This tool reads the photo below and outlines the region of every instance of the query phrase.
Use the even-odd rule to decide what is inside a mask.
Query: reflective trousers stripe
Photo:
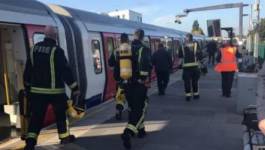
[[[27,138],[36,139],[37,139],[38,135],[36,133],[30,132],[27,134]]]
[[[199,95],[199,92],[197,92],[192,95],[197,96]]]
[[[185,95],[189,97],[192,96],[192,93],[186,93]]]
[[[138,130],[144,128],[144,122],[145,114],[147,109],[148,103],[148,98],[146,98],[145,103],[145,105],[143,109],[143,113],[137,124],[135,126],[131,124],[128,124],[126,128],[131,130],[132,131],[136,134],[138,133]]]
[[[68,118],[66,118],[66,122],[65,120],[66,126],[66,132],[64,133],[59,133],[59,137],[60,139],[68,137],[70,135],[69,122]],[[67,116],[67,114],[65,115]]]
[[[63,133],[59,134],[59,137],[60,139],[68,137],[70,134],[69,132],[65,132],[67,133]]]

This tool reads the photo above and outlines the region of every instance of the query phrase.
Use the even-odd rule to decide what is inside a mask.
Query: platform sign
[[[221,27],[220,20],[221,19],[217,19],[213,20],[207,20],[207,24],[208,36],[211,37],[219,37],[221,36],[221,32],[220,25]]]

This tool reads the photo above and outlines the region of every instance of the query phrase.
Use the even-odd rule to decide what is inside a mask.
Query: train
[[[165,43],[172,56],[174,71],[177,71],[178,65],[178,49],[182,46],[186,32],[148,24],[113,18],[108,16],[67,7],[49,4],[48,5],[35,0],[2,0],[0,3],[0,77],[0,111],[3,111],[3,105],[14,105],[17,101],[17,94],[23,88],[23,71],[26,60],[29,56],[29,52],[33,45],[44,39],[44,30],[45,26],[50,25],[56,27],[58,31],[58,44],[64,49],[70,65],[79,84],[83,99],[85,99],[87,107],[91,107],[112,99],[116,91],[116,84],[114,79],[112,70],[108,65],[108,59],[113,50],[119,46],[120,34],[125,33],[129,34],[130,41],[132,41],[135,29],[140,28],[144,30],[146,35],[144,39],[145,44],[148,45],[153,53],[158,49],[158,44],[161,42]],[[206,36],[194,36],[194,39],[203,47],[205,44]],[[154,73],[152,75],[152,81],[156,79]]]

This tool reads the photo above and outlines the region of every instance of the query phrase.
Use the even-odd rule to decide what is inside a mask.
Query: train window
[[[92,48],[92,54],[94,66],[94,71],[97,75],[98,74],[102,73],[102,68],[101,55],[100,42],[97,40],[92,40],[91,44]]]
[[[33,36],[33,45],[34,45],[39,42],[43,41],[45,37],[44,33],[34,33]]]

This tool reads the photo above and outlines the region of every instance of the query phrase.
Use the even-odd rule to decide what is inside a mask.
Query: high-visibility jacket
[[[182,65],[184,69],[186,68],[197,67],[199,66],[199,62],[202,58],[202,54],[198,47],[199,45],[195,42],[189,42],[191,43],[186,43],[179,52],[179,58],[182,58],[183,60]]]
[[[238,69],[237,65],[236,52],[237,51],[235,47],[223,47],[225,48],[221,48],[221,62],[216,65],[215,70],[215,71],[220,72],[226,72],[237,71]]]
[[[138,40],[134,40],[132,43],[131,47],[132,53],[132,79],[130,79],[134,82],[140,79],[142,80],[146,80],[149,76],[152,68],[151,55],[151,50],[140,41]]]

